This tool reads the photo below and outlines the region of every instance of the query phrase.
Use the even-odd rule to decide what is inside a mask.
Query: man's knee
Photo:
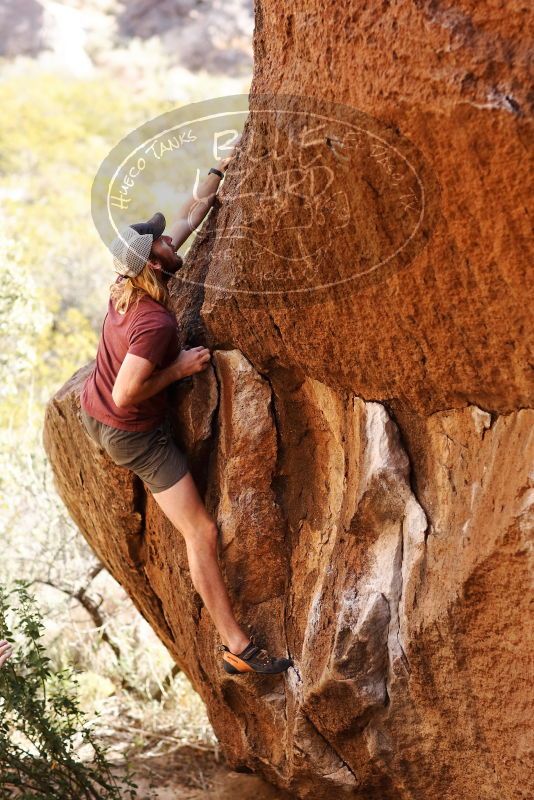
[[[185,536],[188,547],[192,547],[196,550],[201,550],[216,553],[218,541],[218,529],[216,524],[212,519],[205,522]]]

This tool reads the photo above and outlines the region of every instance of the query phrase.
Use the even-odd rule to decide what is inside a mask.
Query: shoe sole
[[[234,675],[238,674],[239,675],[250,673],[267,675],[276,674],[280,674],[288,669],[292,665],[291,663],[285,668],[276,672],[263,672],[256,670],[250,665],[233,654],[229,653],[225,653],[223,657],[223,669],[229,674]],[[236,664],[238,663],[244,667],[239,669],[231,663],[232,660]]]
[[[226,661],[223,662],[223,667],[226,672],[233,675],[236,674],[243,674],[238,670]]]

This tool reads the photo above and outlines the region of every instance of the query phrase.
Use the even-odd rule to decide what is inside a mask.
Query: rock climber
[[[218,562],[217,548],[218,530],[216,523],[206,510],[189,470],[187,456],[173,439],[166,388],[176,381],[204,370],[209,366],[211,355],[208,348],[201,346],[179,349],[177,323],[171,307],[168,283],[184,264],[177,251],[208,213],[225,172],[236,151],[234,147],[229,156],[218,161],[218,167],[212,168],[193,196],[182,206],[174,223],[165,235],[166,220],[159,211],[149,221],[128,225],[111,244],[114,268],[118,275],[110,290],[110,296],[98,346],[95,366],[85,382],[80,396],[82,420],[89,436],[101,446],[115,463],[131,470],[143,480],[163,512],[184,537],[192,582],[203,601],[220,636],[223,667],[229,674],[258,673],[274,674],[285,671],[292,663],[291,659],[273,657],[247,634],[236,620]]]

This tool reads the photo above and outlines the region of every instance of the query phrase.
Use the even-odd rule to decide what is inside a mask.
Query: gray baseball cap
[[[153,241],[161,236],[166,226],[166,221],[162,212],[158,212],[146,222],[132,224],[123,229],[111,243],[110,250],[113,256],[113,265],[116,272],[127,277],[135,277],[140,273],[149,259]]]

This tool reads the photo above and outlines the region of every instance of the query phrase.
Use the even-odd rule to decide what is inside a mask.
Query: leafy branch
[[[136,787],[129,773],[118,783],[112,772],[106,750],[93,734],[79,705],[76,694],[77,684],[71,668],[53,673],[41,639],[44,626],[38,609],[26,583],[18,581],[9,593],[0,587],[0,635],[8,641],[16,644],[14,656],[0,672],[0,796],[7,799],[16,797],[22,800],[105,800],[121,800],[126,795],[132,800],[136,798]],[[79,751],[83,748],[92,752],[92,761],[82,761]]]

